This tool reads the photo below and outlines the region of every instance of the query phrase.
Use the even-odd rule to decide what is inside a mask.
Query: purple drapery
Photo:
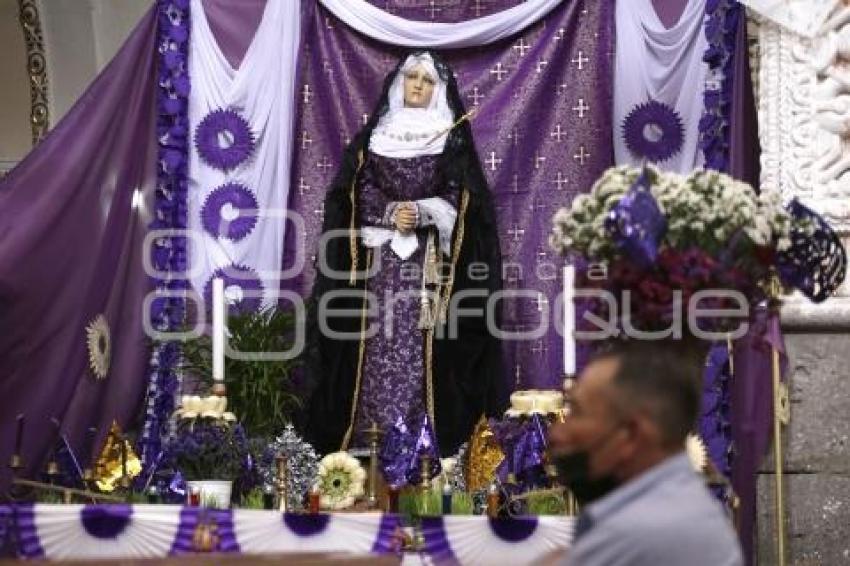
[[[587,191],[598,176],[612,164],[611,119],[613,35],[613,5],[611,1],[566,0],[541,21],[508,40],[478,48],[447,50],[444,55],[456,74],[467,109],[480,108],[472,124],[478,153],[494,195],[503,253],[505,289],[521,290],[525,296],[505,301],[503,329],[510,332],[542,327],[543,310],[550,314],[545,334],[532,340],[506,340],[504,351],[509,383],[516,387],[558,387],[563,369],[563,340],[554,325],[555,299],[561,289],[562,261],[547,245],[553,213],[579,193]],[[305,245],[308,266],[303,275],[284,285],[306,294],[314,277],[311,263],[321,228],[321,209],[326,187],[330,184],[345,146],[362,125],[377,100],[383,80],[404,51],[366,38],[351,30],[322,7],[308,1],[303,13],[298,116],[290,208],[304,216],[307,235],[288,229],[286,266],[290,264],[294,248]],[[402,17],[421,20],[460,21],[512,7],[518,0],[448,4],[433,8],[399,0],[373,3]]]
[[[0,182],[0,418],[0,491],[5,490],[10,477],[6,465],[14,447],[15,419],[18,412],[26,415],[23,455],[26,476],[32,477],[57,439],[50,418],[57,417],[76,452],[85,463],[93,456],[92,438],[85,432],[92,426],[98,430],[95,447],[101,443],[113,418],[125,429],[136,423],[147,384],[144,377],[149,353],[142,327],[142,300],[152,287],[142,264],[143,243],[152,210],[156,170],[155,105],[156,17],[152,9],[145,15],[111,63],[102,72],[47,138]],[[208,18],[220,45],[232,63],[239,63],[258,23],[265,0],[255,0],[241,8],[239,18],[232,18],[221,0],[204,0]],[[104,313],[111,327],[113,361],[106,381],[95,381],[88,369],[84,327],[99,313]],[[135,190],[142,196],[143,207],[131,208]]]
[[[27,415],[23,456],[31,476],[57,438],[49,419],[58,418],[72,445],[87,459],[89,448],[82,449],[88,427],[96,426],[103,438],[113,418],[124,428],[137,412],[145,387],[146,351],[140,319],[142,300],[150,287],[142,268],[141,254],[155,178],[156,143],[154,133],[154,61],[155,19],[151,11],[136,28],[121,51],[44,141],[0,182],[0,382],[0,487],[5,487],[9,477],[6,463],[13,449],[14,422],[17,412]],[[112,362],[107,379],[96,381],[87,368],[86,325],[102,312],[111,326]],[[145,197],[145,207],[131,207],[135,190]]]
[[[770,442],[773,418],[770,349],[765,340],[771,341],[784,350],[778,322],[772,323],[773,332],[768,332],[764,311],[757,311],[754,324],[749,334],[734,345],[734,370],[730,386],[731,392],[730,420],[734,454],[731,478],[732,485],[741,502],[738,530],[744,556],[748,564],[755,564],[756,485],[757,471]],[[759,187],[760,167],[760,150],[756,110],[749,63],[745,9],[741,5],[735,42],[730,120],[730,141],[729,174],[748,183],[754,187]]]

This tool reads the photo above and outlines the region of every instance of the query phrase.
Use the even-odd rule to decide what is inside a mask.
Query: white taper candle
[[[563,274],[564,292],[564,373],[568,376],[574,376],[576,371],[576,348],[574,332],[575,332],[575,308],[574,304],[575,290],[575,267],[572,265],[566,265]]]
[[[212,285],[212,309],[213,313],[212,328],[213,366],[212,370],[214,382],[224,382],[224,371],[225,309],[224,282],[222,278],[214,278]]]

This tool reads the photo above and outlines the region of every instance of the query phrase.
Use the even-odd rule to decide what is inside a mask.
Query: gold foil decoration
[[[492,482],[497,468],[504,458],[504,454],[499,446],[493,433],[483,415],[476,425],[470,442],[466,478],[468,491],[474,491],[488,488]]]
[[[137,476],[142,470],[141,462],[133,450],[131,444],[124,436],[117,422],[113,421],[103,449],[97,461],[95,470],[97,478],[96,485],[102,492],[112,492],[120,484],[122,477],[126,474],[128,480]],[[124,446],[122,451],[122,442]]]

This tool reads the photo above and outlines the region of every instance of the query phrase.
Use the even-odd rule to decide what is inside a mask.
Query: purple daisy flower
[[[638,159],[645,159],[651,162],[661,162],[667,160],[682,149],[684,138],[684,126],[680,116],[672,107],[660,102],[651,100],[634,107],[624,120],[622,127],[624,140],[629,151]]]
[[[255,227],[258,219],[258,203],[252,191],[240,183],[227,183],[213,190],[207,197],[200,212],[203,226],[208,233],[217,238],[222,237],[235,241],[239,241],[248,235]]]
[[[237,314],[241,312],[258,312],[262,305],[262,299],[263,285],[255,270],[245,265],[234,264],[227,267],[217,269],[208,280],[204,288],[204,297],[207,308],[211,308],[212,302],[212,281],[216,278],[224,278],[225,296],[231,314]]]
[[[202,160],[210,166],[223,171],[232,170],[247,160],[253,153],[255,146],[254,136],[247,121],[239,114],[232,110],[217,109],[204,117],[196,129],[194,139],[196,147]]]

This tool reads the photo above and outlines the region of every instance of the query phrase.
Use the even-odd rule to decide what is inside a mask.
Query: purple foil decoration
[[[684,128],[681,116],[671,107],[659,101],[650,100],[634,107],[624,120],[622,126],[622,134],[627,147],[632,154],[638,159],[645,159],[651,162],[662,162],[670,158],[681,150],[684,140]]]
[[[188,50],[190,26],[190,4],[185,0],[157,0],[157,42],[159,58],[157,88],[157,117],[158,165],[153,220],[149,226],[150,230],[186,229],[188,218],[187,194],[188,190],[188,97],[191,83],[188,74]],[[181,381],[175,367],[181,354],[177,342],[162,341],[154,344],[149,368],[145,420],[138,445],[144,471],[138,478],[149,477],[153,459],[161,452],[162,437],[167,433],[168,420],[174,410],[174,397]],[[157,293],[171,293],[171,296],[155,298],[151,305],[150,320],[155,329],[162,332],[176,331],[184,324],[186,301],[179,292],[190,288],[185,276],[187,265],[187,238],[183,236],[155,237],[152,246],[152,262],[158,274],[153,278]]]
[[[224,268],[218,269],[211,275],[204,288],[205,303],[209,309],[212,303],[212,281],[216,278],[224,278],[225,296],[229,301],[229,312],[235,314],[242,312],[257,312],[261,309],[262,301],[263,284],[254,270],[247,266],[235,264]],[[238,288],[236,298],[231,297],[234,288]]]
[[[123,532],[130,523],[133,512],[132,507],[126,504],[119,504],[115,505],[86,505],[81,511],[81,521],[83,526],[87,533],[96,538],[101,539],[114,539]]]
[[[846,275],[847,259],[845,250],[838,236],[821,216],[801,203],[795,198],[787,206],[789,212],[796,221],[792,226],[790,249],[777,253],[777,269],[780,277],[784,284],[798,289],[813,302],[820,303],[834,293],[842,284]],[[808,221],[815,232],[809,233],[799,225],[798,221]]]
[[[715,343],[710,349],[706,362],[703,378],[703,389],[700,424],[700,435],[705,442],[708,454],[718,471],[728,478],[730,477],[734,452],[732,448],[732,433],[730,421],[731,401],[730,384],[732,380],[728,348],[725,343]],[[725,503],[728,496],[724,489],[719,489],[714,492]]]
[[[433,477],[439,474],[441,470],[441,465],[440,456],[435,434],[428,415],[426,413],[423,418],[409,462],[407,476],[408,483],[413,485],[421,483],[421,458],[424,454],[430,457],[430,464],[429,477]]]
[[[525,478],[534,480],[533,470],[543,465],[546,447],[545,440],[545,426],[540,415],[534,414],[531,419],[507,419],[499,421],[491,418],[490,426],[497,441],[505,456],[495,471],[501,482],[507,481],[509,473],[522,484],[526,483]],[[531,485],[524,485],[521,487],[531,487]]]
[[[736,0],[713,0],[706,3],[704,31],[707,41],[707,47],[702,59],[709,65],[708,79],[704,88],[704,110],[698,126],[700,138],[700,144],[705,160],[705,168],[726,172],[729,166],[731,94],[733,85],[735,36],[742,8]]]
[[[226,183],[213,190],[207,197],[200,212],[204,229],[211,235],[217,238],[221,237],[236,241],[243,239],[253,230],[257,223],[259,205],[252,191],[240,183]],[[234,218],[225,218],[223,212],[226,205],[230,206],[236,213]]]
[[[387,484],[395,488],[400,488],[407,484],[408,468],[415,446],[415,439],[401,416],[385,435],[379,455],[380,464],[384,478]]]
[[[667,220],[650,191],[650,181],[648,169],[644,169],[639,177],[622,198],[610,211],[605,223],[606,228],[616,244],[626,256],[631,257],[639,266],[648,267],[656,261],[660,243],[667,229]]]
[[[249,124],[240,114],[230,109],[218,109],[205,116],[196,128],[194,138],[196,147],[202,160],[210,166],[225,172],[234,169],[245,162],[253,153],[255,146],[255,140]]]

